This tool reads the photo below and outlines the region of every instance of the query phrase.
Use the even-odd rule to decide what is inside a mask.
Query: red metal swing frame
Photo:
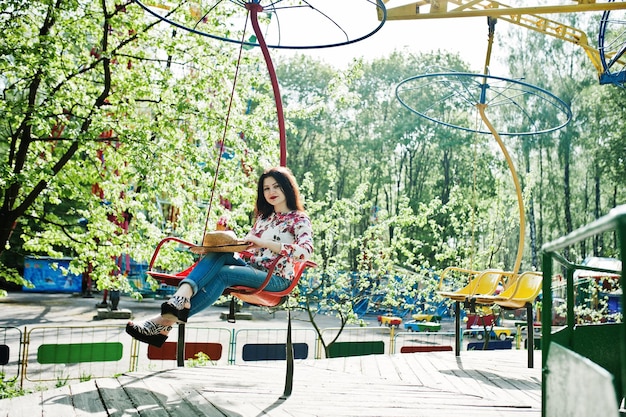
[[[270,266],[265,279],[259,288],[236,286],[225,289],[224,294],[230,295],[250,304],[268,307],[276,307],[284,303],[297,285],[304,270],[308,267],[318,266],[313,261],[296,261],[294,265],[294,276],[289,286],[285,290],[274,292],[265,290],[273,274],[276,264],[282,257],[278,257]],[[262,6],[255,2],[245,4],[250,13],[250,19],[258,42],[264,56],[272,84],[278,119],[280,152],[280,166],[286,166],[286,139],[284,118],[282,102],[275,70],[266,44],[259,26],[257,14],[263,10]],[[196,266],[197,262],[179,273],[171,274],[153,270],[160,248],[166,243],[172,241],[188,247],[197,246],[191,243],[175,237],[166,237],[158,245],[151,259],[147,273],[155,279],[168,285],[177,286],[189,273]],[[285,387],[282,399],[286,398],[291,394],[293,381],[294,356],[291,333],[291,315],[289,309],[287,333],[286,352],[287,365]],[[184,333],[185,323],[180,323],[179,328],[177,354],[178,366],[184,366]],[[229,316],[229,322],[234,318],[234,299],[232,300]],[[218,170],[225,140],[222,141]],[[216,171],[213,190],[215,190],[215,182],[217,178],[217,169]],[[246,258],[246,252],[241,252],[242,257]],[[228,122],[228,118],[224,132],[224,138]],[[212,206],[210,202],[208,213]]]
[[[286,289],[279,291],[266,291],[265,289],[269,283],[273,275],[275,267],[281,257],[277,257],[272,263],[269,268],[264,282],[257,288],[242,286],[235,286],[227,288],[224,292],[224,295],[230,295],[252,305],[268,307],[277,307],[284,303],[297,285],[302,274],[307,267],[316,267],[317,265],[311,261],[297,261],[294,265],[294,277],[289,285]],[[184,246],[193,247],[197,245],[176,237],[166,237],[160,241],[155,250],[149,264],[147,274],[159,281],[167,285],[176,286],[195,268],[197,262],[184,270],[174,274],[154,270],[154,267],[160,251],[164,244],[171,242],[175,242]],[[245,251],[240,253],[243,259],[249,258],[251,254]]]

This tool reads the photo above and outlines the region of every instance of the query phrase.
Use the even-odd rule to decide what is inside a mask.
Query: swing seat
[[[533,368],[534,364],[534,358],[533,354],[534,348],[534,317],[535,313],[533,307],[535,301],[542,289],[542,282],[543,278],[542,273],[533,271],[527,271],[518,276],[507,288],[498,295],[492,296],[477,296],[474,300],[475,303],[485,305],[498,305],[503,308],[509,310],[526,309],[527,342],[528,358],[527,356],[528,368]]]
[[[478,304],[490,305],[497,304],[504,308],[511,309],[517,309],[525,307],[527,303],[533,303],[541,291],[542,287],[542,275],[540,272],[528,271],[523,273],[503,291],[499,295],[491,296],[476,296],[474,301]]]
[[[300,261],[294,263],[294,277],[288,287],[281,291],[273,292],[264,290],[269,283],[276,265],[282,257],[277,257],[268,269],[264,282],[257,288],[242,286],[234,286],[226,289],[223,294],[232,296],[229,309],[228,322],[234,322],[235,318],[234,298],[237,298],[249,304],[266,307],[277,307],[286,302],[290,294],[296,287],[302,274],[307,267],[317,267],[313,261]],[[158,244],[152,257],[147,272],[153,278],[168,285],[176,286],[194,269],[198,262],[196,262],[186,269],[178,273],[173,274],[155,270],[154,267],[160,251],[165,243],[174,242],[190,248],[196,245],[175,237],[166,237]],[[291,313],[288,309],[288,317],[286,351],[286,375],[284,392],[282,398],[286,398],[290,396],[292,390],[294,362],[294,355],[291,331]],[[177,363],[179,367],[184,367],[185,335],[185,323],[179,323],[177,350]],[[248,252],[240,252],[241,258],[249,258],[252,254]]]
[[[294,277],[288,287],[281,291],[265,291],[264,289],[268,284],[273,274],[274,268],[281,257],[277,257],[268,270],[266,278],[259,288],[255,288],[244,286],[234,286],[226,289],[223,295],[231,295],[249,304],[267,307],[277,307],[285,303],[288,299],[290,294],[298,284],[301,275],[307,267],[316,267],[317,265],[311,261],[299,261],[294,263]],[[248,252],[240,252],[241,258],[248,258],[251,254]]]
[[[263,283],[257,288],[242,286],[235,286],[227,288],[222,295],[230,295],[239,299],[249,304],[265,307],[277,307],[285,303],[291,293],[297,285],[302,274],[307,267],[316,267],[317,265],[311,261],[301,261],[295,262],[294,269],[294,277],[288,287],[281,291],[264,291],[265,287],[269,284],[274,270],[277,263],[282,257],[278,256],[268,269],[266,277]],[[147,274],[159,281],[167,285],[176,286],[194,269],[198,262],[193,263],[191,266],[180,272],[176,273],[168,273],[155,270],[154,267],[160,251],[164,244],[170,242],[174,242],[187,247],[192,247],[196,245],[175,237],[165,237],[157,246],[149,264]],[[245,259],[251,257],[251,252],[240,252],[240,256]]]
[[[496,292],[498,285],[506,274],[507,276],[509,273],[499,270],[486,270],[481,272],[455,267],[448,267],[443,272],[440,278],[438,295],[456,301],[462,302],[471,300],[480,295],[492,295]],[[449,271],[454,271],[470,275],[468,284],[461,288],[454,291],[441,291],[445,276]]]

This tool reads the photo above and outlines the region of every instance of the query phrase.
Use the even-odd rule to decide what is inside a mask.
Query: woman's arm
[[[280,254],[294,259],[303,260],[309,259],[313,251],[312,229],[310,220],[306,214],[298,212],[293,212],[288,215],[280,218],[268,219],[257,219],[253,227],[250,232],[246,237],[246,241],[251,243],[250,249],[254,249],[261,250],[266,249],[275,254]]]
[[[280,253],[282,249],[282,245],[281,242],[271,240],[267,239],[262,239],[250,233],[245,238],[246,242],[250,244],[249,249],[259,249],[266,248],[276,253]]]
[[[305,214],[301,213],[299,217],[295,222],[293,226],[294,242],[292,243],[283,243],[280,253],[297,260],[309,260],[313,252],[313,234],[310,219]]]

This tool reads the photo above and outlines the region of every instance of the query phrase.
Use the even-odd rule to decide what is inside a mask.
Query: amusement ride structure
[[[448,71],[439,73],[417,75],[399,82],[396,89],[396,96],[401,104],[419,116],[448,127],[493,136],[506,160],[515,186],[520,220],[518,251],[512,271],[500,273],[514,278],[504,284],[511,288],[525,275],[519,272],[524,247],[525,221],[522,191],[514,165],[501,136],[525,136],[556,131],[571,121],[571,111],[566,103],[548,91],[520,80],[500,77],[489,73],[489,68],[496,20],[501,20],[575,44],[583,48],[597,72],[599,83],[623,87],[626,80],[626,36],[624,14],[626,2],[610,0],[601,3],[594,0],[575,0],[566,4],[513,7],[491,0],[421,0],[395,6],[394,0],[204,0],[169,2],[135,0],[147,13],[173,26],[195,34],[239,45],[240,58],[245,48],[259,47],[263,54],[272,86],[277,114],[280,149],[280,165],[288,165],[283,109],[278,82],[269,49],[310,49],[334,47],[358,42],[373,35],[387,22],[398,20],[440,19],[484,16],[488,18],[489,35],[484,73],[477,74]],[[546,14],[601,12],[598,47],[590,45],[587,35],[582,31],[548,18]],[[539,292],[538,286],[525,297],[511,304],[517,293],[509,289],[511,296],[507,301],[483,297],[486,305],[505,301],[501,306],[529,307],[529,329],[532,328],[532,305]],[[348,14],[337,12],[336,1],[355,9],[369,8],[377,20],[364,24]],[[476,294],[466,293],[460,298],[453,298],[457,303],[457,352],[458,356],[459,301],[475,299]],[[473,112],[480,115],[482,125],[470,125],[468,114]],[[292,371],[288,369],[285,396],[291,392]],[[551,118],[538,117],[545,112],[552,114]],[[534,347],[530,336],[529,355]],[[227,116],[223,133],[229,128]],[[248,32],[248,22],[252,26],[253,34]],[[310,33],[303,33],[307,28],[314,28]],[[528,272],[532,279],[538,274]],[[211,207],[209,202],[207,224]],[[219,168],[218,159],[215,177]]]

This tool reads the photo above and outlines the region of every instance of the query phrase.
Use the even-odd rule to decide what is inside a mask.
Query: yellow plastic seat
[[[454,271],[462,273],[467,273],[470,277],[470,282],[464,287],[454,292],[438,291],[439,295],[455,300],[455,355],[460,357],[461,345],[461,313],[460,306],[461,302],[469,303],[471,310],[478,305],[492,305],[497,304],[506,309],[526,308],[527,314],[527,329],[533,329],[533,302],[542,290],[542,274],[538,272],[526,272],[520,275],[511,272],[495,270],[488,270],[479,272],[450,267],[443,271],[439,284],[440,289],[446,272]],[[534,337],[527,338],[528,364],[529,369],[534,366]],[[500,294],[494,295],[500,282],[506,287]]]
[[[487,297],[489,296],[476,297],[474,300],[476,304],[487,304],[491,305],[496,304],[503,308],[512,310],[526,308],[526,313],[527,338],[528,364],[529,369],[534,366],[534,359],[533,355],[534,347],[534,315],[533,306],[534,302],[539,295],[542,289],[542,273],[539,272],[527,271],[518,276],[516,280],[501,293],[496,296]]]
[[[478,296],[474,297],[474,301],[478,304],[496,304],[508,309],[515,309],[524,308],[529,303],[533,303],[541,291],[542,287],[542,275],[540,272],[528,271],[518,276],[514,282],[498,295],[488,296]]]
[[[439,288],[441,288],[443,280],[447,272],[452,271],[467,273],[470,277],[469,283],[465,286],[455,291],[437,291],[437,294],[455,301],[466,301],[474,298],[479,295],[493,295],[496,291],[499,284],[506,272],[499,270],[487,270],[480,272],[454,267],[448,267],[442,274],[440,279]]]
[[[440,278],[438,295],[454,300],[455,331],[455,355],[460,357],[461,343],[461,313],[460,306],[461,302],[469,303],[473,306],[473,298],[478,295],[493,295],[496,291],[501,280],[505,277],[511,276],[511,273],[498,270],[486,270],[481,272],[455,267],[448,267],[442,273]],[[450,273],[464,274],[468,276],[469,281],[467,285],[455,291],[441,291],[444,279]]]

